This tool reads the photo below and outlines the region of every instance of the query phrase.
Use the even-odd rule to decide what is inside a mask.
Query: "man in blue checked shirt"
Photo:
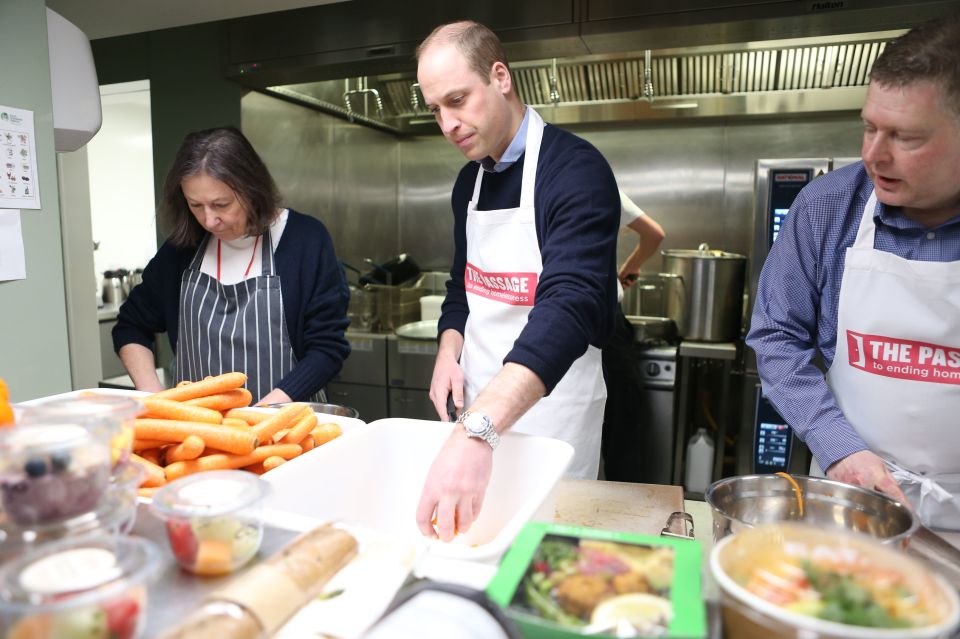
[[[911,504],[926,526],[960,531],[960,255],[960,17],[925,23],[888,45],[872,69],[863,113],[862,161],[816,179],[799,193],[763,268],[747,342],[755,351],[765,394],[810,448],[817,464],[830,478],[879,490]],[[826,379],[812,361],[819,351],[828,368]]]

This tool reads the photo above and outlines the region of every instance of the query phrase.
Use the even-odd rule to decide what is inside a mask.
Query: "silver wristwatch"
[[[500,437],[489,418],[485,414],[469,411],[464,411],[457,419],[457,423],[462,424],[466,432],[469,437],[481,439],[490,445],[491,448],[495,450],[500,443]]]

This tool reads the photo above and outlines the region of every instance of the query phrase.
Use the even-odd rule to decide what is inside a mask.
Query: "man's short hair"
[[[472,21],[459,21],[438,26],[418,47],[416,51],[416,57],[418,61],[425,50],[436,44],[454,44],[467,60],[470,67],[482,78],[485,83],[489,83],[491,69],[494,63],[501,62],[509,69],[509,65],[501,42],[494,32],[482,24]]]
[[[925,22],[888,44],[871,69],[870,80],[884,86],[901,87],[923,81],[931,81],[940,87],[945,107],[960,117],[960,13],[946,18],[938,18]]]

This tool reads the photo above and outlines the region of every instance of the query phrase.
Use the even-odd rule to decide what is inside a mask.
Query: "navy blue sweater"
[[[298,364],[276,385],[294,400],[306,400],[324,386],[340,370],[351,349],[344,335],[349,322],[346,315],[349,298],[349,291],[329,233],[319,220],[291,210],[275,253],[275,264],[280,281],[287,329]],[[163,244],[144,270],[142,283],[133,289],[119,311],[118,320],[112,334],[115,351],[132,342],[152,349],[155,333],[167,332],[172,349],[176,352],[181,277],[195,255],[197,247],[177,248],[168,241]]]
[[[601,347],[612,330],[616,304],[616,246],[619,223],[620,205],[616,182],[608,163],[590,143],[554,126],[546,126],[543,133],[534,194],[537,234],[543,266],[528,322],[504,360],[524,365],[539,376],[550,393],[575,360],[583,355],[589,345]],[[479,164],[470,161],[460,172],[452,193],[455,253],[438,332],[453,328],[463,334],[469,313],[464,284],[467,206],[472,195]],[[485,173],[477,210],[514,208],[519,205],[524,159],[523,155],[516,163],[502,173]]]

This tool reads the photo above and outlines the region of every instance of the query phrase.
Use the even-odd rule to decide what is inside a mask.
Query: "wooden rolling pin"
[[[259,639],[273,635],[292,615],[316,596],[333,575],[353,559],[357,551],[357,542],[351,535],[328,524],[314,529],[298,537],[277,553],[233,581],[224,588],[211,594],[203,605],[170,631],[162,635],[160,639]]]

